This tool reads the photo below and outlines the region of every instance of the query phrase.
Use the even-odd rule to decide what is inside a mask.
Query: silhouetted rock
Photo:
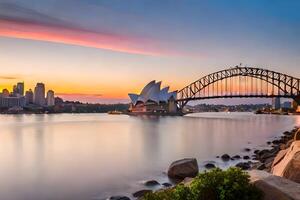
[[[167,182],[162,184],[162,185],[166,187],[172,187],[172,184]]]
[[[227,154],[223,154],[221,157],[222,160],[225,161],[229,161],[230,160],[230,156]]]
[[[241,162],[237,164],[236,163],[236,167],[238,167],[242,169],[242,170],[246,170],[250,169],[251,165],[247,162]]]
[[[216,166],[212,163],[207,163],[206,165],[205,163],[205,168],[209,169],[216,168]]]
[[[140,190],[132,194],[134,196],[132,197],[138,198],[143,197],[145,194],[150,193],[153,191],[151,190],[143,189],[145,190]]]
[[[240,155],[236,155],[231,158],[237,159],[240,159],[242,157]]]
[[[252,150],[249,148],[244,148],[244,151],[248,152]]]
[[[126,196],[113,196],[108,199],[110,200],[130,200],[130,198]]]
[[[251,158],[248,156],[243,156],[243,159],[247,160]]]
[[[147,181],[143,184],[146,186],[153,186],[160,185],[160,183],[155,180],[151,180]]]
[[[168,171],[168,176],[171,178],[179,179],[183,179],[187,177],[194,177],[198,174],[199,170],[197,160],[194,158],[187,158],[185,159],[179,160],[172,163],[169,168]]]

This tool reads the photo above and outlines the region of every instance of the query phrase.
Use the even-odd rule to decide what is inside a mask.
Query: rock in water
[[[130,200],[130,198],[125,196],[113,196],[108,199],[110,200]]]
[[[242,170],[246,170],[250,169],[251,166],[250,163],[246,162],[241,162],[237,164],[236,163],[236,167],[238,167],[242,169]]]
[[[244,151],[249,152],[252,150],[249,148],[245,148]]]
[[[229,161],[230,160],[230,156],[227,154],[225,154],[221,156],[221,159],[224,161]]]
[[[207,163],[206,165],[205,163],[205,168],[209,169],[216,168],[216,166],[212,163]]]
[[[146,186],[153,186],[160,185],[160,183],[155,180],[151,180],[147,181],[143,184]]]
[[[199,170],[197,160],[194,158],[187,158],[173,162],[170,166],[168,170],[168,175],[170,178],[179,179],[183,179],[187,177],[194,177],[198,174]]]
[[[151,193],[152,191],[153,190],[149,190],[143,189],[145,190],[141,190],[136,192],[132,194],[133,196],[133,197],[137,198],[141,198],[142,197],[148,193]]]
[[[247,160],[251,158],[248,156],[243,156],[243,159]]]
[[[240,159],[242,157],[240,155],[237,155],[233,156],[233,159]]]
[[[167,182],[162,184],[164,187],[172,187],[172,184]]]

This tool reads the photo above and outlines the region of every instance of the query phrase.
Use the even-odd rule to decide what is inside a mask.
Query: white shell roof
[[[177,91],[176,91],[169,93],[168,94],[169,87],[166,87],[161,90],[161,82],[157,82],[154,80],[150,82],[143,88],[143,89],[140,95],[134,94],[128,94],[131,100],[131,101],[134,105],[138,102],[142,102],[145,103],[148,101],[152,101],[157,103],[162,102],[166,102],[171,98],[176,99],[177,93]]]

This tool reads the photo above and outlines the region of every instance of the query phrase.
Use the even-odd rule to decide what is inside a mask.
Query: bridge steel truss
[[[213,73],[203,77],[180,90],[177,95],[177,102],[180,108],[183,108],[190,100],[197,100],[219,98],[264,98],[281,97],[294,99],[300,106],[300,79],[281,73],[261,68],[245,67],[237,67],[227,69]]]

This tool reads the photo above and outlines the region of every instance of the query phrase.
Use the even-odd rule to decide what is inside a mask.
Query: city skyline
[[[180,89],[203,76],[212,72],[237,65],[241,62],[250,66],[257,66],[279,71],[283,71],[296,77],[300,77],[298,64],[300,60],[298,53],[300,46],[298,36],[300,29],[300,15],[297,11],[300,5],[297,1],[253,1],[249,2],[195,1],[191,0],[184,3],[176,0],[163,2],[135,1],[129,5],[123,2],[113,1],[105,2],[91,1],[67,1],[61,2],[49,0],[43,2],[14,0],[12,1],[0,0],[0,50],[1,68],[5,69],[0,78],[0,89],[8,88],[16,82],[22,81],[26,82],[25,89],[34,88],[36,82],[46,82],[49,89],[53,89],[57,95],[70,100],[78,100],[90,102],[98,102],[113,101],[117,102],[128,101],[127,92],[137,93],[151,79],[161,80],[173,90]]]

